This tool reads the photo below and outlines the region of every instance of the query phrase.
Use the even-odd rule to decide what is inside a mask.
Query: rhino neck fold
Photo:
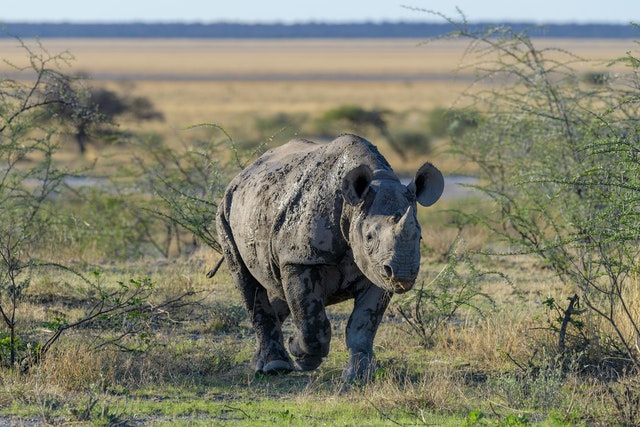
[[[350,240],[349,235],[351,223],[351,217],[353,213],[354,208],[347,203],[343,199],[341,212],[340,217],[340,228],[343,239],[350,245]]]
[[[350,236],[351,230],[351,224],[360,216],[365,215],[369,210],[376,196],[376,191],[372,186],[366,194],[363,200],[356,206],[351,205],[343,199],[342,204],[340,218],[340,227],[343,238],[349,245],[351,242]]]

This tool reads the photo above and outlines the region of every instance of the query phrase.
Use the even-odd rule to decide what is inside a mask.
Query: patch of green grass
[[[426,412],[415,412],[404,409],[378,407],[369,400],[352,392],[342,393],[315,393],[307,397],[289,396],[276,393],[270,396],[264,394],[263,390],[240,391],[236,394],[214,388],[194,393],[193,390],[184,390],[172,395],[155,395],[148,393],[138,398],[130,397],[125,400],[130,413],[134,414],[137,422],[152,423],[156,425],[204,425],[218,422],[233,425],[279,425],[302,426],[340,425],[349,426],[363,425],[382,426],[398,423],[411,425],[437,421],[437,425],[459,425],[460,418]]]

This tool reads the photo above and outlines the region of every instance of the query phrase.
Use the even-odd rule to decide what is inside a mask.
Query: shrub
[[[0,162],[2,166],[2,178],[0,182],[0,295],[0,318],[7,332],[2,334],[2,359],[0,364],[12,366],[18,362],[21,352],[32,350],[25,340],[20,340],[18,308],[30,283],[34,266],[48,264],[38,259],[39,249],[46,238],[51,218],[52,197],[62,189],[67,172],[56,167],[52,159],[57,149],[54,139],[55,130],[42,128],[40,124],[47,107],[53,104],[63,105],[68,101],[64,98],[51,96],[56,87],[66,80],[66,76],[55,69],[55,63],[69,59],[66,54],[52,56],[34,50],[23,44],[32,65],[28,70],[35,74],[35,78],[24,82],[0,80]],[[25,168],[20,164],[24,159],[35,160],[32,168]]]
[[[491,297],[481,291],[480,287],[483,280],[488,276],[496,275],[506,280],[505,276],[496,272],[479,270],[467,254],[458,252],[458,248],[454,248],[449,254],[448,263],[433,281],[427,285],[423,282],[420,287],[395,302],[393,306],[400,315],[404,321],[406,331],[417,338],[422,347],[428,348],[433,345],[434,335],[447,325],[459,320],[456,316],[464,309],[473,311],[482,317],[487,308],[492,308],[494,303]]]
[[[176,147],[170,147],[158,138],[140,139],[136,141],[138,150],[134,160],[133,169],[125,172],[127,176],[134,177],[134,181],[124,185],[151,197],[138,201],[133,210],[157,228],[167,230],[163,236],[150,230],[147,234],[148,240],[162,256],[169,257],[173,239],[179,255],[183,252],[184,246],[189,245],[194,246],[201,243],[221,253],[215,230],[215,218],[219,201],[224,191],[227,174],[238,168],[242,168],[247,160],[254,157],[260,147],[251,152],[241,152],[231,137],[220,126],[207,124],[197,127],[203,130],[212,129],[214,133],[207,138],[196,137],[192,140],[184,141]],[[186,242],[181,241],[181,236],[185,231],[190,237]]]
[[[408,130],[402,130],[394,132],[394,139],[403,150],[419,154],[428,154],[432,151],[431,138],[423,132]]]
[[[482,121],[482,116],[478,110],[471,108],[462,109],[444,108],[435,108],[428,115],[429,130],[434,137],[458,137],[465,133],[478,127]]]
[[[598,334],[604,335],[602,354],[623,359],[640,369],[640,359],[634,343],[640,333],[635,275],[638,271],[640,214],[640,126],[638,121],[640,101],[639,60],[630,54],[618,60],[631,68],[620,83],[583,89],[572,66],[577,58],[567,52],[552,48],[538,49],[526,33],[517,33],[506,27],[492,27],[479,31],[470,28],[465,24],[449,20],[457,29],[451,36],[467,38],[471,41],[468,53],[479,71],[478,80],[489,83],[485,90],[467,93],[473,108],[484,112],[484,118],[475,129],[454,140],[454,150],[476,164],[482,172],[480,190],[495,203],[496,215],[477,218],[505,242],[509,253],[530,253],[539,256],[566,286],[567,295],[579,294],[581,304],[603,322],[596,325]]]
[[[582,79],[585,83],[596,86],[603,85],[610,81],[611,77],[608,72],[599,72],[593,71],[591,72],[587,72],[582,75]]]
[[[87,87],[80,78],[65,76],[56,82],[49,91],[47,95],[48,99],[61,99],[65,102],[58,102],[48,103],[46,107],[47,115],[51,118],[55,118],[66,127],[77,143],[80,153],[85,153],[92,135],[105,139],[112,139],[120,134],[113,125],[117,117],[128,116],[138,121],[147,120],[164,120],[163,114],[156,110],[149,99],[142,97],[133,97],[129,95],[120,95],[113,91],[103,88]]]
[[[344,105],[327,111],[321,118],[319,122],[329,123],[338,122],[345,122],[354,128],[355,133],[368,127],[372,127],[378,131],[387,141],[390,147],[404,160],[406,160],[406,155],[402,147],[395,140],[388,130],[388,124],[385,118],[390,112],[385,110],[379,110],[375,109],[369,110],[353,105]],[[345,132],[342,129],[340,133]]]
[[[274,115],[263,117],[259,117],[255,118],[255,126],[261,139],[271,139],[277,136],[293,136],[297,134],[303,123],[306,119],[305,115],[297,114],[297,115],[281,112]]]
[[[193,292],[187,291],[149,305],[155,285],[147,278],[112,282],[103,280],[97,269],[89,273],[73,267],[51,248],[72,236],[67,222],[70,213],[61,209],[70,199],[70,182],[79,172],[60,167],[54,159],[60,150],[55,137],[59,129],[44,121],[53,105],[72,110],[71,115],[91,114],[66,92],[58,90],[69,82],[69,78],[58,70],[56,65],[69,59],[67,54],[50,55],[40,45],[37,51],[23,44],[31,67],[18,71],[31,72],[24,80],[0,80],[0,216],[2,220],[0,224],[0,366],[27,369],[41,361],[51,348],[66,331],[84,326],[106,325],[98,334],[99,338],[97,346],[113,343],[120,344],[132,336],[145,340],[147,320],[158,310],[169,310]],[[37,303],[28,292],[35,278],[44,274],[56,274],[54,281],[58,285],[74,282],[74,298],[83,301],[82,309],[46,310],[38,317],[31,313],[28,304]]]

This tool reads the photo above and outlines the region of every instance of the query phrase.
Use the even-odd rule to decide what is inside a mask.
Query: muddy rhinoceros
[[[373,364],[373,341],[381,319],[393,293],[402,293],[412,288],[419,270],[421,230],[416,217],[416,201],[427,207],[438,201],[445,184],[441,172],[429,163],[422,165],[410,185],[402,184],[386,160],[369,141],[354,135],[343,135],[330,143],[318,144],[300,138],[267,152],[233,179],[226,191],[218,211],[217,228],[226,262],[241,294],[256,333],[257,349],[252,364],[256,371],[266,373],[281,373],[293,370],[314,370],[329,352],[331,329],[324,307],[349,299],[354,299],[353,310],[346,328],[346,343],[349,350],[349,361],[342,375],[348,379],[370,375]],[[294,363],[285,349],[281,324],[291,314],[295,328],[287,344]]]

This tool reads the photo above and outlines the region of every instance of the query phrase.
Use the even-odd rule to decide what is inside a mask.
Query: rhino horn
[[[397,227],[400,231],[400,237],[404,239],[410,239],[414,237],[416,228],[416,222],[414,216],[411,211],[411,207],[408,207],[406,211],[402,217],[397,223]]]

